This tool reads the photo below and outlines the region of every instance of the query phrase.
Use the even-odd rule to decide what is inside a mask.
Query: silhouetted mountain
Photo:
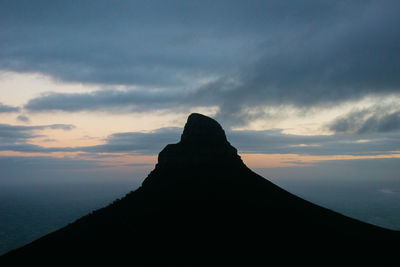
[[[233,264],[240,260],[247,265],[252,262],[261,260],[265,263],[292,261],[315,262],[324,256],[321,265],[350,257],[354,260],[365,261],[371,258],[386,257],[382,260],[392,257],[393,248],[399,240],[399,233],[361,222],[313,204],[289,193],[248,169],[242,161],[236,150],[227,140],[223,129],[214,119],[198,114],[190,114],[179,143],[167,145],[159,154],[158,163],[139,188],[104,208],[96,211],[57,231],[3,256],[3,260],[32,260],[69,259],[112,260],[129,259],[132,265],[151,265],[156,263],[191,266],[196,265]]]

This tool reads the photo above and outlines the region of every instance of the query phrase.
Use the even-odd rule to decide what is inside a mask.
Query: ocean
[[[40,237],[58,229],[95,210],[105,206],[116,199],[121,197],[138,187],[137,180],[133,182],[120,182],[114,183],[108,182],[81,184],[64,184],[25,186],[9,186],[0,188],[0,255],[24,245]]]
[[[118,198],[122,197],[139,186],[140,180],[133,179],[124,181],[112,182],[108,181],[64,184],[0,186],[0,255],[26,244],[40,237],[58,229],[95,210],[105,206]],[[313,179],[275,178],[271,175],[268,179],[288,191],[314,203],[365,222],[400,231],[400,193],[398,180],[368,182],[361,180],[352,182],[338,179]],[[270,169],[265,174],[260,171],[266,177],[274,172]],[[275,177],[284,176],[281,172]]]

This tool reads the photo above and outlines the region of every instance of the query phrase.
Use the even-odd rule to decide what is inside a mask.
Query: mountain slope
[[[313,204],[289,193],[248,169],[238,155],[236,149],[230,145],[221,126],[214,120],[200,114],[190,114],[179,143],[167,145],[160,153],[156,167],[143,182],[141,187],[106,207],[96,211],[59,230],[23,247],[4,255],[2,260],[41,259],[65,258],[70,259],[121,259],[132,258],[138,264],[148,264],[178,262],[185,265],[193,265],[213,259],[218,259],[223,262],[235,262],[238,257],[247,262],[251,260],[275,257],[286,254],[299,255],[304,258],[311,250],[327,257],[341,258],[358,255],[355,250],[374,253],[378,255],[388,257],[392,256],[391,248],[400,240],[398,232],[388,230],[358,221]],[[374,254],[364,255],[367,259]]]

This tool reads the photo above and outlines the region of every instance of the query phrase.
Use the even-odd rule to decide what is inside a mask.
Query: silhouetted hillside
[[[399,233],[361,222],[313,204],[289,193],[248,169],[242,161],[236,150],[227,140],[223,129],[214,119],[198,114],[190,114],[179,143],[167,145],[160,153],[156,167],[143,182],[141,187],[106,207],[96,211],[57,231],[19,249],[13,251],[3,256],[1,260],[36,260],[67,259],[111,260],[130,259],[130,263],[140,265],[165,264],[190,266],[197,265],[231,264],[241,261],[245,264],[261,261],[271,264],[273,260],[300,262],[314,262],[324,257],[322,264],[336,260],[343,260],[349,257],[360,262],[375,258],[390,259],[399,239]]]

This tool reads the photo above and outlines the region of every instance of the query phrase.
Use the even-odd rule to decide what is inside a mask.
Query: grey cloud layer
[[[0,113],[18,112],[20,111],[20,108],[18,107],[13,106],[5,105],[1,103],[0,104]]]
[[[111,135],[105,140],[105,144],[101,145],[82,147],[54,147],[48,148],[37,145],[29,144],[30,139],[39,136],[31,131],[40,130],[47,128],[68,130],[72,129],[73,125],[61,125],[61,124],[41,126],[17,126],[2,124],[0,124],[0,151],[37,152],[43,153],[62,152],[76,152],[99,153],[103,152],[112,153],[130,152],[136,154],[141,154],[148,155],[157,154],[166,144],[178,142],[182,129],[178,128],[162,128],[152,132],[146,133],[138,132],[116,133]],[[92,158],[95,154],[91,156]]]
[[[32,110],[44,110],[57,109],[68,111],[87,110],[130,105],[134,104],[139,108],[174,108],[179,101],[194,105],[216,105],[220,107],[219,119],[226,119],[228,115],[239,121],[247,116],[245,108],[286,103],[303,106],[318,105],[357,98],[370,94],[400,93],[400,51],[398,47],[400,40],[399,15],[400,5],[398,1],[305,1],[202,1],[197,3],[184,1],[119,1],[111,3],[107,1],[80,1],[79,6],[62,1],[37,1],[33,2],[3,1],[4,16],[2,20],[5,30],[2,34],[2,58],[0,68],[5,70],[42,72],[63,80],[107,84],[137,85],[146,88],[156,87],[163,89],[152,95],[145,90],[126,93],[101,91],[96,93],[76,95],[60,94],[46,95],[30,101],[26,107]],[[217,78],[202,85],[194,85],[194,82],[211,77]],[[171,88],[178,88],[185,96],[183,100],[176,91],[170,92]]]
[[[178,143],[182,129],[173,127],[171,128],[162,128],[152,132],[148,133],[135,132],[117,133],[110,135],[106,140],[106,144],[88,147],[82,147],[77,149],[87,152],[107,152],[111,153],[120,152],[133,152],[139,154],[156,154],[160,152],[167,144],[172,143]]]
[[[141,111],[152,110],[170,107],[175,104],[179,103],[182,99],[182,94],[170,92],[139,91],[135,90],[121,91],[104,90],[91,93],[76,93],[72,94],[60,93],[50,93],[31,100],[23,107],[26,109],[32,111],[42,111],[59,110],[71,112],[86,110],[108,110],[125,108],[126,110],[133,111]]]
[[[242,153],[288,154],[323,155],[376,155],[397,153],[394,151],[400,151],[400,140],[398,132],[364,134],[362,137],[351,134],[345,134],[330,136],[305,136],[284,134],[278,130],[268,130],[266,131],[230,131],[227,133],[229,141]],[[158,153],[164,148],[166,144],[178,142],[182,128],[162,128],[148,133],[136,132],[116,133],[111,135],[105,140],[105,144],[93,146],[81,147],[46,148],[28,143],[30,136],[23,133],[19,139],[19,143],[9,143],[0,146],[0,150],[7,150],[27,152],[37,152],[48,153],[60,151],[67,152],[106,153],[128,153],[140,155],[153,155]]]
[[[368,109],[357,111],[350,112],[350,113],[336,119],[327,126],[332,131],[336,133],[354,133],[361,134],[381,132],[391,132],[395,131],[400,130],[400,110],[390,111],[390,106],[388,108],[389,110],[382,110]]]
[[[279,131],[242,131],[234,132],[230,132],[231,138],[231,143],[236,145],[239,151],[246,153],[289,154],[318,155],[367,155],[390,154],[394,151],[400,151],[400,140],[398,133],[378,134],[364,135],[362,140],[360,136],[348,135],[318,136],[307,136],[284,134]]]
[[[38,1],[34,3],[17,1],[6,1],[2,4],[4,11],[3,22],[6,30],[3,35],[6,40],[4,44],[5,60],[1,62],[2,67],[19,71],[41,71],[66,80],[119,84],[146,84],[157,85],[180,84],[188,78],[204,73],[212,73],[216,70],[226,69],[227,65],[223,59],[234,54],[242,43],[228,42],[219,36],[221,27],[225,30],[234,17],[217,17],[225,4],[192,4],[180,1],[149,1],[145,3],[141,1],[119,1],[112,3],[108,1],[80,1],[79,6],[62,1]],[[234,12],[239,11],[236,6]],[[230,41],[235,40],[233,35]]]
[[[36,133],[33,132],[37,130],[52,129],[59,129],[67,131],[71,130],[75,127],[74,125],[66,124],[39,125],[37,126],[24,126],[4,124],[0,124],[0,146],[9,145],[16,145],[25,144],[29,139],[40,136]],[[1,150],[6,150],[5,148]]]

